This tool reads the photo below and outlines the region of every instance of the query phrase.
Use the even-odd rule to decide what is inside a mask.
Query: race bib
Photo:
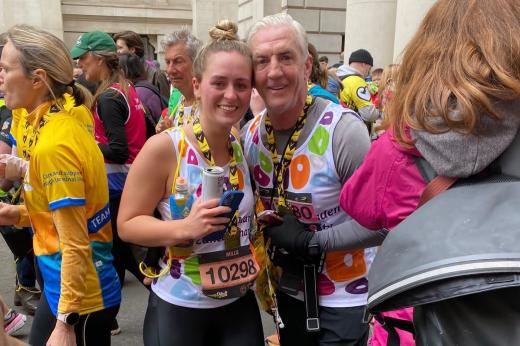
[[[203,294],[214,299],[230,299],[244,296],[252,285],[260,269],[258,264],[252,254],[249,246],[243,246],[239,248],[208,253],[200,254],[198,256],[202,290]]]

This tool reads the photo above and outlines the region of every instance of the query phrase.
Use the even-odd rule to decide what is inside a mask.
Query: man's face
[[[120,54],[131,54],[129,53],[135,54],[135,49],[133,48],[129,48],[126,42],[122,39],[118,39],[116,42],[117,49],[117,53]]]
[[[183,43],[178,43],[165,49],[165,60],[167,68],[166,71],[168,75],[169,79],[173,86],[180,90],[184,96],[192,94],[192,65],[193,63],[186,50],[186,45]]]
[[[312,58],[309,56],[305,59],[297,42],[295,31],[289,26],[275,26],[260,29],[252,38],[250,42],[253,58],[256,88],[264,100],[270,116],[275,117],[295,115],[300,113],[307,93],[307,82],[312,66]]]

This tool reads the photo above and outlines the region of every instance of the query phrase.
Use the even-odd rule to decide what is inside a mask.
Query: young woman
[[[150,139],[136,159],[129,174],[122,199],[118,222],[121,239],[145,246],[164,246],[169,248],[161,265],[163,275],[153,282],[144,325],[144,345],[188,344],[193,345],[263,345],[260,315],[254,295],[250,289],[259,270],[249,239],[253,225],[254,199],[247,165],[244,159],[239,140],[232,132],[232,128],[241,118],[248,108],[252,87],[252,58],[248,47],[237,39],[237,24],[224,20],[210,30],[211,41],[199,52],[194,62],[193,87],[200,106],[200,117],[191,124],[169,130]],[[218,199],[201,201],[201,185],[203,170],[210,166],[219,166],[224,169],[225,189],[242,191],[244,195],[238,210],[238,215],[230,219],[223,216],[230,208],[218,205]],[[187,190],[196,199],[185,219],[171,219],[171,208],[175,206],[175,199],[170,198],[175,192],[176,182],[187,180]],[[152,217],[155,207],[161,212],[162,221]]]
[[[363,164],[345,184],[341,196],[341,205],[346,212],[368,229],[393,229],[416,209],[426,184],[415,162],[416,158],[423,157],[433,168],[438,175],[452,177],[467,177],[481,172],[507,148],[515,137],[520,126],[518,111],[520,104],[520,36],[520,9],[516,0],[479,1],[475,0],[439,0],[431,8],[405,51],[398,75],[395,96],[386,111],[387,130],[372,146]],[[418,327],[415,340],[420,344],[490,344],[482,340],[461,340],[462,333],[451,334],[450,328],[440,331],[437,340],[426,340]],[[478,306],[464,305],[464,299],[452,299],[446,302],[460,308],[449,318],[431,324],[442,329],[454,322],[453,316],[470,311],[478,315]],[[491,335],[511,335],[510,330],[516,329],[517,319],[485,326]],[[373,345],[386,345],[386,332],[376,330]],[[400,330],[402,344],[414,344],[411,336]],[[467,331],[475,328],[471,320],[460,315]],[[518,304],[510,302],[507,311],[518,315]],[[414,316],[425,319],[427,309],[416,309]],[[411,319],[411,315],[402,310],[394,318]],[[487,294],[480,294],[482,303],[488,300]],[[519,344],[517,339],[510,344]]]
[[[73,82],[73,65],[63,42],[51,34],[28,26],[15,26],[8,31],[8,41],[4,48],[0,62],[6,106],[11,109],[22,108],[27,109],[28,115],[22,118],[12,130],[23,159],[30,163],[23,182],[25,205],[17,206],[0,204],[0,224],[32,225],[34,233],[34,251],[44,283],[43,294],[33,322],[30,338],[30,345],[110,345],[110,322],[117,313],[121,299],[119,282],[112,263],[111,247],[112,237],[108,204],[107,178],[102,164],[103,158],[92,136],[74,114],[64,109],[65,93],[70,93],[78,106],[83,103],[85,96]],[[76,113],[81,111],[81,107],[77,107]]]
[[[114,244],[113,249],[114,263],[122,284],[126,268],[142,282],[143,277],[138,268],[137,261],[134,256],[129,245],[121,241],[117,235],[117,216],[121,195],[130,166],[146,141],[146,127],[144,111],[135,89],[123,76],[119,66],[119,59],[116,52],[116,45],[112,38],[104,32],[95,31],[83,34],[78,40],[71,52],[72,59],[79,59],[78,64],[82,69],[87,80],[101,82],[95,95],[93,110],[96,140],[103,154],[108,177],[110,200],[110,211],[112,218],[112,228],[114,232]]]

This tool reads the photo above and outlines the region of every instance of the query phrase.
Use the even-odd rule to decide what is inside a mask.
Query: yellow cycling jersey
[[[368,89],[367,84],[364,79],[357,75],[350,75],[342,80],[343,89],[340,94],[341,101],[345,103],[347,107],[357,112],[361,108],[372,105],[371,99],[371,95]]]

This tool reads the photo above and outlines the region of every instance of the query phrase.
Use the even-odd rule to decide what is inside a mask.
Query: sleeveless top
[[[236,289],[241,291],[235,295],[229,294],[234,298],[224,297],[211,297],[203,293],[203,286],[213,288],[219,285],[229,285],[233,282],[240,282],[248,273],[242,272],[242,268],[252,274],[259,269],[250,241],[250,234],[253,230],[254,218],[254,197],[249,176],[249,171],[244,159],[239,140],[233,136],[232,141],[239,179],[239,189],[244,192],[244,197],[240,204],[238,226],[240,233],[240,257],[238,262],[224,265],[221,264],[228,261],[224,243],[224,231],[218,231],[193,242],[191,254],[183,259],[174,259],[171,268],[170,273],[155,280],[152,285],[152,291],[163,300],[175,305],[191,308],[215,308],[229,304],[245,294],[251,285],[242,285]],[[186,178],[189,192],[194,194],[194,199],[200,198],[201,194],[202,175],[203,169],[209,166],[202,155],[197,151],[197,145],[184,138],[184,148],[180,162],[179,176]],[[164,132],[170,137],[178,158],[182,136],[180,128],[175,127]],[[165,198],[159,203],[158,207],[163,220],[171,220],[169,199]],[[229,180],[229,165],[223,166],[225,179],[224,188],[230,190],[231,186]],[[166,266],[164,257],[160,262],[162,269]]]
[[[128,93],[126,96],[120,85],[115,83],[108,89],[120,93],[126,101],[128,109],[128,113],[125,125],[125,131],[129,155],[125,164],[117,164],[105,159],[105,166],[107,171],[110,197],[117,197],[121,195],[128,172],[133,161],[143,146],[146,140],[146,127],[144,109],[135,89],[132,85],[128,85]],[[105,131],[105,127],[97,111],[97,104],[93,109],[94,122],[95,126],[95,135],[96,141],[102,144],[108,144],[109,142]]]
[[[287,196],[286,200],[294,215],[309,231],[320,231],[347,221],[352,218],[342,211],[339,205],[339,197],[342,185],[334,163],[332,137],[335,128],[342,115],[343,107],[330,103],[323,111],[310,134],[296,150],[288,170],[286,190]],[[318,289],[320,305],[330,307],[345,307],[365,305],[367,301],[368,283],[366,276],[375,254],[375,248],[350,251],[327,252],[324,267],[318,278]],[[271,209],[271,198],[273,190],[273,181],[274,167],[269,150],[264,145],[260,129],[264,132],[265,111],[255,118],[245,132],[244,149],[247,161],[259,190],[260,198],[266,209]],[[296,298],[302,298],[301,294]]]

